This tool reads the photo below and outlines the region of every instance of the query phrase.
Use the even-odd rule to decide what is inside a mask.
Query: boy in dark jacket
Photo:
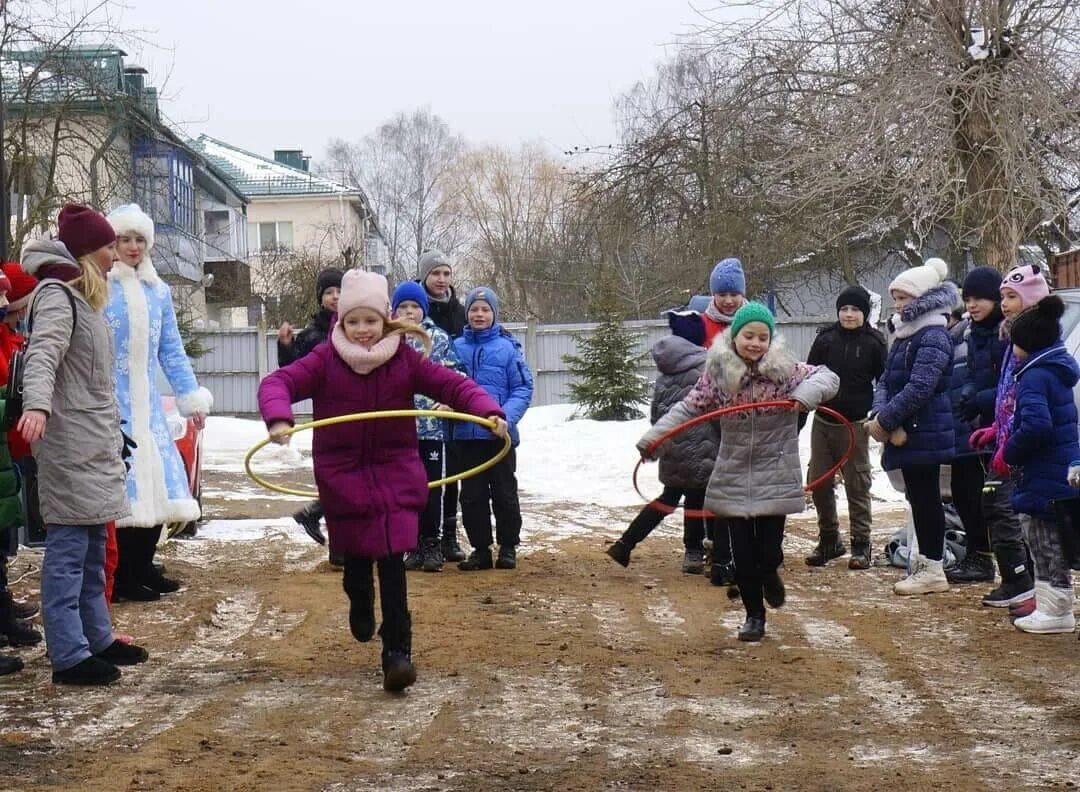
[[[521,517],[516,476],[516,447],[519,443],[518,425],[527,410],[533,394],[533,378],[518,344],[498,323],[498,299],[491,288],[477,287],[468,294],[465,305],[468,324],[461,337],[454,341],[455,348],[468,376],[497,401],[505,414],[513,447],[508,455],[493,467],[461,482],[461,513],[466,534],[473,548],[469,557],[459,563],[459,570],[470,571],[495,568],[512,569],[516,567],[516,546],[520,543]],[[458,422],[453,429],[463,469],[471,469],[494,457],[503,446],[503,441],[495,438],[487,429],[472,423]],[[495,519],[495,538],[499,545],[498,556],[493,561],[491,518],[493,512]]]
[[[1065,555],[1056,518],[1054,501],[1073,496],[1067,480],[1071,462],[1080,456],[1077,425],[1078,419],[1073,390],[1080,378],[1080,367],[1061,342],[1060,320],[1064,312],[1064,302],[1052,294],[1018,316],[1011,327],[1013,350],[1018,362],[1015,372],[1016,398],[1012,429],[1004,448],[1004,462],[1012,468],[1019,468],[1011,503],[1022,520],[1033,558],[1035,573],[1035,611],[1014,621],[1014,626],[1026,632],[1043,634],[1070,633],[1076,628],[1073,611],[1074,595],[1070,567]]]
[[[964,527],[967,542],[965,559],[945,572],[949,583],[989,582],[994,580],[995,569],[991,547],[991,537],[1015,544],[1017,552],[1022,552],[1018,523],[1008,501],[1008,490],[996,486],[984,491],[991,454],[973,450],[967,440],[975,429],[993,424],[995,396],[1000,375],[1004,346],[1000,331],[1004,316],[1001,310],[1001,273],[993,267],[979,266],[970,271],[963,281],[962,296],[969,319],[960,342],[967,346],[964,365],[955,367],[951,387],[957,455],[951,465],[951,489],[953,502]]]
[[[705,493],[718,451],[719,438],[713,424],[705,422],[672,438],[670,452],[660,460],[659,477],[664,487],[662,494],[639,512],[619,539],[607,549],[607,555],[624,567],[629,565],[632,550],[660,524],[666,515],[683,503],[687,512],[699,512],[703,509]],[[683,399],[696,383],[704,369],[706,354],[704,333],[700,320],[694,312],[673,312],[667,315],[672,334],[658,341],[650,350],[659,371],[651,407],[651,423],[655,422]],[[704,541],[706,521],[703,517],[684,513],[684,555],[682,571],[689,574],[701,573],[704,568]],[[730,548],[726,546],[714,549],[718,555],[713,563],[722,563],[730,554]]]
[[[279,330],[277,348],[279,369],[309,354],[317,346],[327,340],[332,319],[336,312],[344,273],[335,268],[327,268],[320,272],[317,279],[316,290],[319,309],[312,317],[310,324],[294,336],[293,327],[286,321]],[[319,501],[314,501],[293,515],[294,520],[302,526],[310,537],[320,544],[325,544],[326,540],[319,525],[324,515]],[[340,566],[342,559],[331,552],[330,563]]]
[[[855,449],[842,469],[849,510],[851,545],[850,569],[869,569],[871,561],[870,535],[872,522],[870,491],[872,477],[867,435],[862,425],[872,405],[875,385],[885,368],[886,344],[882,334],[866,322],[870,312],[870,294],[860,286],[850,286],[841,292],[836,301],[838,321],[821,332],[814,341],[807,359],[809,365],[825,365],[840,378],[840,389],[837,396],[824,404],[857,424]],[[841,459],[849,444],[849,434],[844,425],[816,411],[812,429],[808,480],[814,480],[823,475]],[[840,539],[835,493],[833,486],[822,486],[812,493],[818,519],[819,543],[805,561],[809,566],[821,566],[845,553],[846,549]]]

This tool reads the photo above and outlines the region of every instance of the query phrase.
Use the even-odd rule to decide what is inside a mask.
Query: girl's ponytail
[[[430,335],[419,326],[411,322],[398,319],[393,319],[385,321],[385,328],[384,337],[392,334],[411,335],[417,338],[422,344],[424,357],[430,357],[432,346]]]

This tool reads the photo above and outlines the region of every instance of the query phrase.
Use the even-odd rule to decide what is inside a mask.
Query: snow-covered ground
[[[602,422],[574,418],[575,405],[564,404],[529,409],[520,427],[522,442],[518,449],[518,476],[523,499],[527,504],[577,504],[582,525],[589,524],[590,506],[603,511],[640,505],[644,501],[634,490],[632,476],[638,457],[634,444],[649,426],[646,419],[623,422]],[[204,437],[204,477],[212,484],[213,472],[242,473],[244,457],[250,447],[267,436],[261,421],[224,417],[210,417]],[[269,445],[256,454],[254,466],[258,472],[276,473],[311,469],[311,432],[295,434],[289,447]],[[206,538],[258,538],[269,528],[281,531],[291,520],[269,526],[268,521],[212,521],[199,532]],[[903,495],[895,491],[878,465],[879,449],[872,450],[875,472],[872,491],[877,503],[903,504]],[[656,464],[643,464],[637,480],[643,493],[651,497],[660,493]],[[810,430],[806,428],[800,438],[803,466],[809,458]],[[840,505],[844,507],[841,488]]]

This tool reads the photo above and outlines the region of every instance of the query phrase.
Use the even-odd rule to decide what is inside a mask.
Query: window
[[[195,203],[194,173],[191,161],[183,151],[154,141],[139,141],[133,147],[133,198],[157,223],[171,225],[190,234],[197,233]]]
[[[249,251],[291,250],[293,246],[293,223],[288,221],[248,223],[248,247]]]

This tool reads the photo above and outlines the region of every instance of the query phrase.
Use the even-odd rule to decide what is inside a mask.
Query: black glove
[[[979,410],[976,397],[976,392],[974,386],[965,386],[962,390],[958,401],[957,408],[958,414],[963,421],[970,422],[974,421],[979,415]]]

